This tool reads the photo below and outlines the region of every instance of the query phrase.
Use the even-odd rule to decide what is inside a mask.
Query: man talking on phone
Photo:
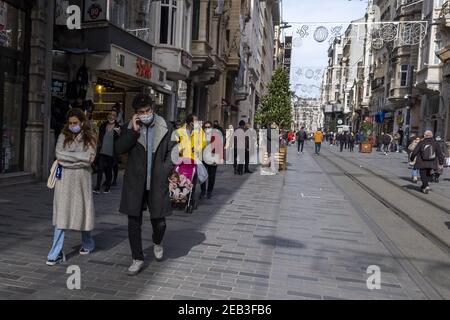
[[[172,214],[168,186],[168,178],[172,169],[171,152],[175,143],[170,141],[173,129],[170,123],[154,112],[154,105],[152,99],[147,94],[138,94],[133,101],[133,108],[135,112],[130,122],[125,124],[116,143],[116,149],[119,154],[128,154],[128,159],[124,177],[121,201],[119,211],[128,216],[128,233],[132,256],[132,263],[127,273],[132,276],[137,274],[144,268],[144,256],[142,248],[141,226],[144,211],[149,210],[151,222],[153,229],[153,249],[156,260],[161,261],[163,257],[163,249],[162,242],[166,227],[166,218]]]

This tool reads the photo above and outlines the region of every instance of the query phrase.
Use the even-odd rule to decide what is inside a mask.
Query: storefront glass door
[[[0,173],[7,173],[21,171],[22,133],[23,135],[22,124],[22,99],[23,95],[24,79],[21,75],[19,62],[15,59],[0,56],[0,145]]]

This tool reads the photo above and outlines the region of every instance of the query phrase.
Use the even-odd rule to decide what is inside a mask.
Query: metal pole
[[[410,135],[410,116],[412,105],[413,99],[412,101],[413,87],[413,81],[414,67],[412,64],[409,69],[408,80],[408,95],[406,101],[406,117],[404,134],[403,145],[406,146]]]
[[[51,115],[52,85],[52,71],[53,67],[52,62],[53,38],[53,28],[55,1],[48,1],[47,4],[46,47],[45,70],[45,88],[46,92],[45,97],[45,104],[42,111],[44,119],[43,138],[43,151],[42,178],[43,180],[47,179],[50,168],[51,155],[50,154],[50,134],[51,126],[50,128]]]

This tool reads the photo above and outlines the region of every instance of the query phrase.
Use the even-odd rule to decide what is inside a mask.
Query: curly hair
[[[86,116],[82,110],[78,108],[72,108],[67,112],[66,117],[66,123],[62,131],[65,137],[64,146],[71,145],[74,141],[77,134],[74,134],[69,128],[69,120],[71,117],[75,117],[82,123],[81,132],[85,150],[87,149],[89,145],[96,150],[97,140],[87,119]]]

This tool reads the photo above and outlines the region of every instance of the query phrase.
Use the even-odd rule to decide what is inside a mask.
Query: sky
[[[364,17],[367,6],[367,0],[282,0],[282,18],[284,22],[288,22],[292,27],[284,30],[284,36],[293,36],[293,48],[291,62],[291,80],[292,88],[300,97],[318,97],[322,74],[328,62],[328,51],[330,38],[332,29],[336,32],[344,33],[350,22]],[[328,38],[319,44],[314,38],[315,29],[322,26],[328,30],[319,34],[325,37],[328,31]],[[310,35],[301,37],[298,32],[302,30]]]

